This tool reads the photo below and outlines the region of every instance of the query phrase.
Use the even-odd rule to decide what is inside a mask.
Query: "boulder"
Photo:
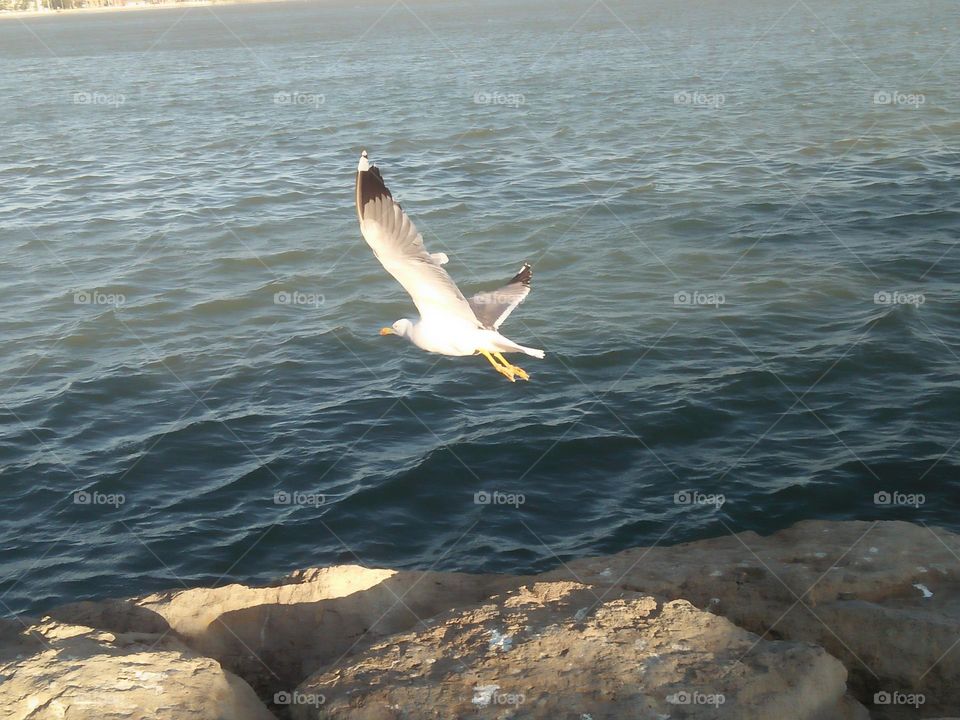
[[[112,633],[83,626],[66,624],[47,618],[38,623],[17,629],[8,622],[0,632],[0,718],[7,720],[98,720],[113,718],[163,720],[272,720],[273,716],[244,681],[221,667],[215,660],[200,656],[169,636],[149,633]]]
[[[86,601],[73,603],[57,607],[46,616],[63,624],[81,625],[93,628],[119,633],[133,632],[163,634],[170,631],[170,626],[162,616],[138,604],[134,599],[107,599],[99,601]]]
[[[635,548],[609,557],[577,559],[541,577],[545,579],[580,581],[598,586],[599,592],[634,591],[666,599],[683,598],[765,638],[814,642],[842,661],[850,672],[851,689],[878,719],[916,717],[919,706],[926,717],[956,714],[960,699],[960,537],[945,530],[903,522],[807,521],[766,537],[747,532],[667,547]]]
[[[592,587],[570,582],[545,582],[526,585],[475,607],[442,613],[421,629],[395,635],[308,679],[287,698],[295,720],[387,720],[465,717],[553,719],[700,718],[823,720],[866,719],[866,710],[846,694],[846,671],[842,664],[814,644],[764,640],[682,600],[666,602],[627,591],[614,598],[601,598]]]
[[[133,601],[139,609],[161,618],[183,642],[202,654],[214,658],[250,683],[261,697],[268,699],[293,689],[311,673],[396,632],[403,631],[440,612],[478,602],[517,581],[507,576],[385,570],[346,565],[298,571],[266,587],[249,587],[235,584],[211,589],[202,588],[149,595]]]

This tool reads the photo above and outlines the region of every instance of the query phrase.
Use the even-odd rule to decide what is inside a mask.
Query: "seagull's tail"
[[[518,344],[501,335],[497,338],[497,342],[500,346],[500,350],[506,352],[521,352],[539,359],[543,359],[545,355],[544,350],[526,347]]]

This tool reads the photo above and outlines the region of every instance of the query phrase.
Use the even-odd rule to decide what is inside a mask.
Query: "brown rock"
[[[7,720],[100,720],[107,718],[166,720],[271,720],[273,716],[244,681],[223,669],[216,661],[196,654],[171,637],[144,633],[116,634],[76,625],[67,625],[46,619],[13,635],[7,625],[0,651],[0,718]]]
[[[408,629],[442,611],[479,602],[504,587],[517,583],[508,576],[486,576],[452,573],[396,571],[349,566],[338,566],[329,568],[302,570],[266,587],[231,585],[213,589],[195,589],[151,595],[134,600],[138,606],[162,618],[184,642],[201,654],[215,658],[251,684],[262,698],[272,699],[276,693],[289,692],[314,671],[391,634]]]
[[[291,709],[296,720],[318,719],[383,720],[460,717],[609,719],[634,718],[776,718],[838,720],[867,717],[866,711],[846,695],[846,670],[819,647],[805,644],[765,641],[683,601],[662,602],[631,592],[615,599],[600,599],[594,589],[576,583],[534,583],[471,609],[438,615],[425,629],[393,636],[326,672],[313,676],[297,689]]]
[[[668,599],[683,598],[765,638],[814,642],[842,661],[850,672],[851,690],[879,718],[916,717],[916,707],[873,704],[875,693],[923,694],[925,715],[949,714],[960,707],[960,645],[954,646],[960,634],[960,537],[945,530],[902,522],[839,522],[807,521],[765,538],[748,532],[668,547],[636,548],[609,557],[580,559],[542,577],[554,579],[574,579],[596,585],[604,591],[629,590]]]
[[[832,522],[810,521],[766,537],[747,532],[670,547],[637,548],[608,557],[576,560],[538,578],[559,594],[562,581],[589,584],[607,602],[626,592],[655,597],[660,604],[682,598],[766,639],[816,643],[843,662],[850,673],[850,689],[878,720],[917,717],[914,706],[874,701],[878,694],[923,695],[923,717],[955,716],[960,701],[960,611],[960,535],[902,522]],[[396,633],[425,630],[431,618],[441,613],[469,608],[493,596],[532,582],[528,577],[364,569],[353,565],[301,571],[265,587],[230,586],[160,593],[134,599],[71,604],[50,612],[54,620],[125,634],[146,633],[178,638],[196,653],[213,658],[250,683],[262,698],[271,700],[278,691],[288,694],[311,674],[331,671]],[[23,617],[20,622],[0,622],[0,663],[32,649],[37,642],[22,630],[37,621]]]

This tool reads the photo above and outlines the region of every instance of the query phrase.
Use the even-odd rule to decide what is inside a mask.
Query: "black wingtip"
[[[519,272],[510,280],[508,284],[520,283],[529,288],[532,278],[532,267],[529,262],[525,262]]]
[[[358,214],[362,220],[363,210],[367,205],[371,201],[381,197],[393,198],[385,184],[379,169],[375,166],[371,165],[369,171],[359,171],[357,175],[357,186],[356,201]]]

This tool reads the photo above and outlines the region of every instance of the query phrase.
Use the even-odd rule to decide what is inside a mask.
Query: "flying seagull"
[[[429,352],[452,356],[483,355],[497,371],[514,383],[517,377],[527,381],[530,377],[524,370],[508,362],[502,353],[520,352],[542,359],[545,352],[517,344],[498,332],[499,327],[530,292],[531,266],[526,263],[506,285],[494,291],[478,293],[467,300],[442,266],[449,261],[445,253],[430,253],[425,249],[421,235],[385,185],[379,169],[370,162],[365,149],[359,160],[356,184],[356,206],[362,235],[381,264],[407,291],[420,313],[419,320],[401,319],[379,331],[381,335],[393,334],[407,338],[416,346]]]

